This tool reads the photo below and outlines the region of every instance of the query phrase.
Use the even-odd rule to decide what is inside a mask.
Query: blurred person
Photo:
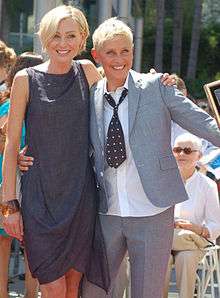
[[[5,139],[7,121],[10,104],[10,100],[11,88],[14,77],[17,72],[27,67],[33,66],[42,63],[43,61],[42,57],[33,53],[28,52],[24,53],[17,57],[16,61],[9,71],[8,75],[5,79],[6,89],[3,94],[2,100],[4,105],[4,110],[5,120],[4,127],[2,127],[1,133]],[[0,256],[0,262],[3,266],[0,266],[0,297],[4,298],[8,296],[7,290],[8,282],[8,270],[10,255],[12,238],[6,233],[3,227],[1,227]],[[31,277],[29,269],[28,264],[25,257],[25,270],[26,274],[25,283],[25,287],[26,293],[25,298],[35,298],[37,295],[37,281]],[[25,129],[23,125],[22,131],[21,144],[21,148],[24,147],[25,141]],[[2,182],[2,154],[1,156],[1,162],[0,169],[1,167],[0,176],[0,182]],[[17,198],[19,196],[18,189],[17,190]],[[2,144],[3,148],[4,150],[4,144]],[[3,107],[1,105],[0,109]]]
[[[1,39],[0,42],[0,92],[5,90],[6,89],[6,85],[5,82],[8,72],[10,69],[10,68],[14,63],[16,59],[16,54],[14,50],[6,45]]]
[[[189,94],[185,83],[178,75],[174,74],[173,75],[176,82],[177,89],[185,96],[192,100],[193,103],[197,104],[197,101]],[[182,127],[178,124],[173,121],[172,120],[171,139],[171,146],[173,147],[176,137],[180,136],[179,135],[187,133],[187,130]],[[202,148],[203,158],[208,158],[209,153],[214,154],[214,151],[218,150],[219,149],[205,139],[202,139]],[[201,167],[203,167],[202,163],[201,162]],[[207,112],[206,108],[205,111],[206,112]]]
[[[198,106],[208,113],[209,113],[210,115],[211,111],[208,101],[204,99],[197,99],[197,101],[196,101]]]
[[[174,157],[176,158],[177,164],[189,198],[187,201],[180,203],[175,206],[174,216],[175,220],[175,227],[191,231],[202,237],[207,238],[213,241],[220,235],[220,208],[217,187],[216,183],[204,175],[196,169],[197,164],[202,155],[202,143],[200,139],[193,135],[189,134],[183,134],[176,138],[173,149]],[[164,298],[168,298],[168,294],[170,275],[173,263],[175,265],[176,277],[176,285],[179,290],[179,298],[193,298],[194,294],[196,277],[196,272],[199,262],[203,257],[205,252],[199,249],[195,250],[172,251],[172,253],[169,261],[165,285]]]
[[[5,82],[7,76],[10,69],[14,63],[16,58],[15,51],[7,46],[4,42],[0,40],[0,184],[2,181],[2,162],[3,154],[5,139],[5,130],[4,126],[7,120],[7,116],[9,107],[9,102],[6,96],[5,98],[4,92],[7,88]],[[6,234],[2,226],[2,219],[0,215],[0,297],[8,297],[7,293],[8,279],[8,266],[10,255],[10,250],[12,239],[10,236]],[[1,203],[1,197],[0,200]]]

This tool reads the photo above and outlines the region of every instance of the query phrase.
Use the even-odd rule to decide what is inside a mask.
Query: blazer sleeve
[[[214,119],[208,114],[203,110],[196,105],[189,99],[182,94],[175,86],[169,87],[163,85],[158,78],[158,82],[162,99],[167,107],[170,113],[172,120],[188,131],[195,135],[199,137],[207,140],[216,146],[220,148],[220,131],[217,124],[215,119]]]

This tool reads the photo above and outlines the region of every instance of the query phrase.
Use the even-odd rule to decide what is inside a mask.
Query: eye
[[[75,34],[70,34],[66,37],[69,39],[71,39],[76,37]]]
[[[127,49],[123,49],[122,52],[122,54],[127,54],[131,52]]]
[[[112,50],[110,50],[105,53],[108,55],[114,55],[114,51]]]
[[[53,37],[53,39],[59,39],[61,37],[57,34],[56,33]]]

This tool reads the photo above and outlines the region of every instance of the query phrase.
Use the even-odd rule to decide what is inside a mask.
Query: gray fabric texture
[[[115,278],[123,279],[123,276],[117,276],[122,261],[127,251],[129,256],[131,271],[131,298],[149,298],[162,297],[163,288],[167,266],[170,254],[173,234],[173,207],[155,216],[143,217],[122,217],[106,215],[100,215],[101,223],[104,235],[108,257],[110,272],[112,283],[112,289],[108,295],[101,289],[84,280],[82,298],[111,298],[115,283]],[[121,270],[119,274],[124,275],[127,273]]]
[[[25,118],[26,130],[26,143],[28,147],[27,155],[34,157],[34,164],[29,170],[23,174],[21,183],[22,199],[22,214],[24,222],[25,246],[31,271],[41,284],[51,282],[62,276],[71,268],[86,274],[89,279],[104,288],[108,288],[109,279],[106,260],[104,243],[97,213],[98,205],[96,187],[92,168],[89,159],[89,104],[88,85],[80,64],[74,63],[69,72],[65,74],[57,75],[42,72],[33,68],[28,69],[30,96]]]

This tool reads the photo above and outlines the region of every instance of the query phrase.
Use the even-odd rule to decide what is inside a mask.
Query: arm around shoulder
[[[83,60],[79,60],[79,61],[81,64],[85,73],[89,86],[90,87],[94,84],[98,82],[101,78],[101,76],[98,71],[95,65],[89,60],[85,60],[87,59]]]

